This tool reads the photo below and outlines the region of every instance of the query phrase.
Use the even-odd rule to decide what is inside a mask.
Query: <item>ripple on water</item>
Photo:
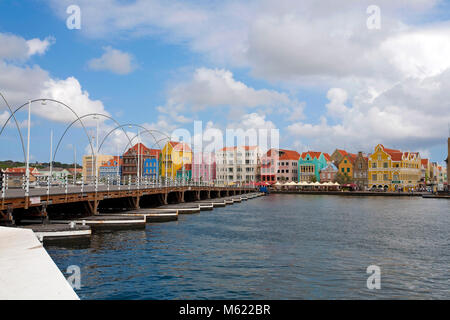
[[[126,230],[93,234],[89,246],[65,248],[54,246],[46,248],[63,273],[69,265],[80,265],[82,289],[76,292],[85,299],[450,299],[448,268],[450,261],[450,250],[447,245],[450,232],[449,201],[415,198],[349,197],[311,195],[271,195],[195,215],[181,215],[179,221],[157,224],[148,224],[145,230]],[[381,266],[382,290],[368,290],[366,268],[373,264]]]

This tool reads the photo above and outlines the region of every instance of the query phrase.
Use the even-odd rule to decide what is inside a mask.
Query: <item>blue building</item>
[[[99,177],[102,178],[107,178],[108,176],[111,178],[116,178],[117,176],[121,176],[122,166],[121,167],[122,161],[122,157],[114,156],[113,158],[102,164],[99,168]]]
[[[148,177],[152,179],[158,179],[159,175],[159,163],[157,158],[155,157],[150,157],[152,158],[147,158],[144,160],[143,167],[143,176]]]

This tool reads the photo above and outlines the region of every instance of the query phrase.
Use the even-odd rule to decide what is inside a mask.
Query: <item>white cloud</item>
[[[95,58],[89,61],[88,65],[90,69],[98,71],[109,71],[116,74],[123,75],[131,73],[136,67],[133,56],[129,53],[123,52],[108,46],[103,48],[105,53],[99,58]]]
[[[82,89],[81,85],[76,78],[70,77],[63,79],[56,79],[51,77],[48,72],[37,65],[30,66],[26,64],[26,60],[32,55],[37,54],[45,54],[51,44],[54,43],[54,38],[48,37],[43,40],[37,39],[26,40],[16,35],[0,33],[0,42],[5,42],[7,46],[0,46],[0,87],[3,94],[12,108],[14,109],[24,104],[30,99],[45,98],[58,100],[66,104],[74,110],[79,116],[94,112],[108,114],[105,109],[101,101],[91,99],[88,92]],[[32,107],[32,113],[53,121],[63,122],[74,121],[75,115],[62,106],[58,106],[52,102],[48,102],[45,106],[35,102]],[[0,112],[6,108],[5,103],[0,103]],[[92,125],[92,121],[86,121],[86,125]],[[3,119],[6,110],[0,115]]]
[[[262,107],[293,104],[294,103],[286,93],[281,93],[275,90],[261,89],[254,89],[235,79],[231,71],[223,69],[216,69],[200,68],[195,71],[191,80],[187,82],[176,85],[169,93],[170,98],[169,102],[173,105],[187,105],[192,106],[194,110],[201,110],[208,107],[218,107],[222,106],[237,107]]]
[[[255,112],[254,113],[246,114],[243,115],[239,122],[230,123],[227,128],[241,129],[245,130],[252,129],[265,129],[269,130],[272,129],[276,129],[276,125],[271,121],[270,120],[266,120],[266,116],[263,114],[259,114]]]
[[[91,37],[106,37],[119,34],[139,37],[162,35],[165,40],[188,45],[194,51],[203,53],[216,63],[250,67],[254,75],[267,79],[283,81],[302,81],[313,76],[320,82],[341,78],[363,77],[368,79],[383,77],[399,78],[404,75],[402,55],[406,52],[412,54],[419,65],[435,64],[430,57],[445,58],[447,51],[433,50],[431,56],[421,50],[414,52],[404,51],[413,38],[433,42],[437,45],[448,43],[448,26],[436,24],[428,29],[437,37],[429,37],[425,27],[411,28],[405,21],[432,10],[438,0],[402,0],[398,1],[380,0],[375,3],[381,8],[382,22],[381,29],[374,32],[366,27],[367,7],[374,2],[370,0],[323,0],[319,3],[314,0],[248,1],[241,3],[235,1],[213,2],[206,5],[195,1],[173,1],[169,4],[160,0],[138,1],[123,3],[111,0],[96,2],[82,0],[78,3],[83,9],[83,33]],[[49,0],[63,19],[67,18],[65,11],[71,0]],[[434,29],[439,29],[441,33],[438,37]]]
[[[32,39],[27,41],[28,49],[28,55],[31,56],[35,54],[41,55],[45,54],[45,53],[51,45],[55,43],[55,38],[53,37],[47,37],[43,40],[41,40],[37,38]]]
[[[71,108],[80,116],[91,113],[100,113],[109,115],[104,108],[103,103],[99,100],[91,100],[88,92],[82,89],[81,85],[76,78],[70,77],[64,80],[49,79],[45,82],[40,95],[42,97],[57,100],[65,103]],[[73,113],[69,110],[63,107],[53,108],[54,106],[52,102],[48,102],[46,106],[39,105],[35,110],[36,113],[49,119],[55,121],[63,122],[72,121],[76,119]],[[83,119],[83,123],[90,124],[94,124],[93,120]],[[53,111],[49,113],[49,106],[52,106]],[[101,119],[102,122],[105,119]]]
[[[345,104],[348,98],[347,92],[344,90],[340,88],[332,88],[327,92],[327,97],[330,101],[331,102],[326,105],[327,110],[329,114],[335,117],[343,117],[348,110],[348,109]]]
[[[450,69],[437,76],[424,79],[409,79],[402,82],[381,93],[375,98],[367,92],[362,92],[359,96],[355,96],[351,107],[346,107],[343,103],[346,99],[346,91],[333,89],[329,91],[328,97],[331,102],[326,106],[333,111],[340,110],[338,123],[331,124],[326,116],[322,116],[320,122],[316,124],[298,122],[288,126],[288,131],[293,137],[308,138],[316,148],[322,148],[326,151],[331,151],[338,146],[344,147],[343,144],[352,151],[365,150],[371,150],[375,144],[382,143],[390,147],[407,148],[411,150],[425,149],[442,143],[442,137],[446,135],[447,126],[450,121],[450,104]]]
[[[45,53],[52,43],[53,44],[55,42],[55,38],[51,36],[47,37],[43,40],[36,38],[29,40],[27,40],[22,37],[12,34],[0,33],[0,43],[2,44],[0,47],[0,60],[21,61],[25,61],[33,55],[37,54],[41,55]]]

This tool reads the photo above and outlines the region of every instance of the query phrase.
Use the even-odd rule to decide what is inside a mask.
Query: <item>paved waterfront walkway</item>
[[[52,300],[78,300],[79,298],[36,237],[32,230],[18,228],[0,227],[0,300],[35,300],[39,299]]]

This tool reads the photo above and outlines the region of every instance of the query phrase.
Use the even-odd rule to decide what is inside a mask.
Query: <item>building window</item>
[[[377,181],[377,176],[378,175],[374,174],[373,173],[372,178],[373,181]]]

